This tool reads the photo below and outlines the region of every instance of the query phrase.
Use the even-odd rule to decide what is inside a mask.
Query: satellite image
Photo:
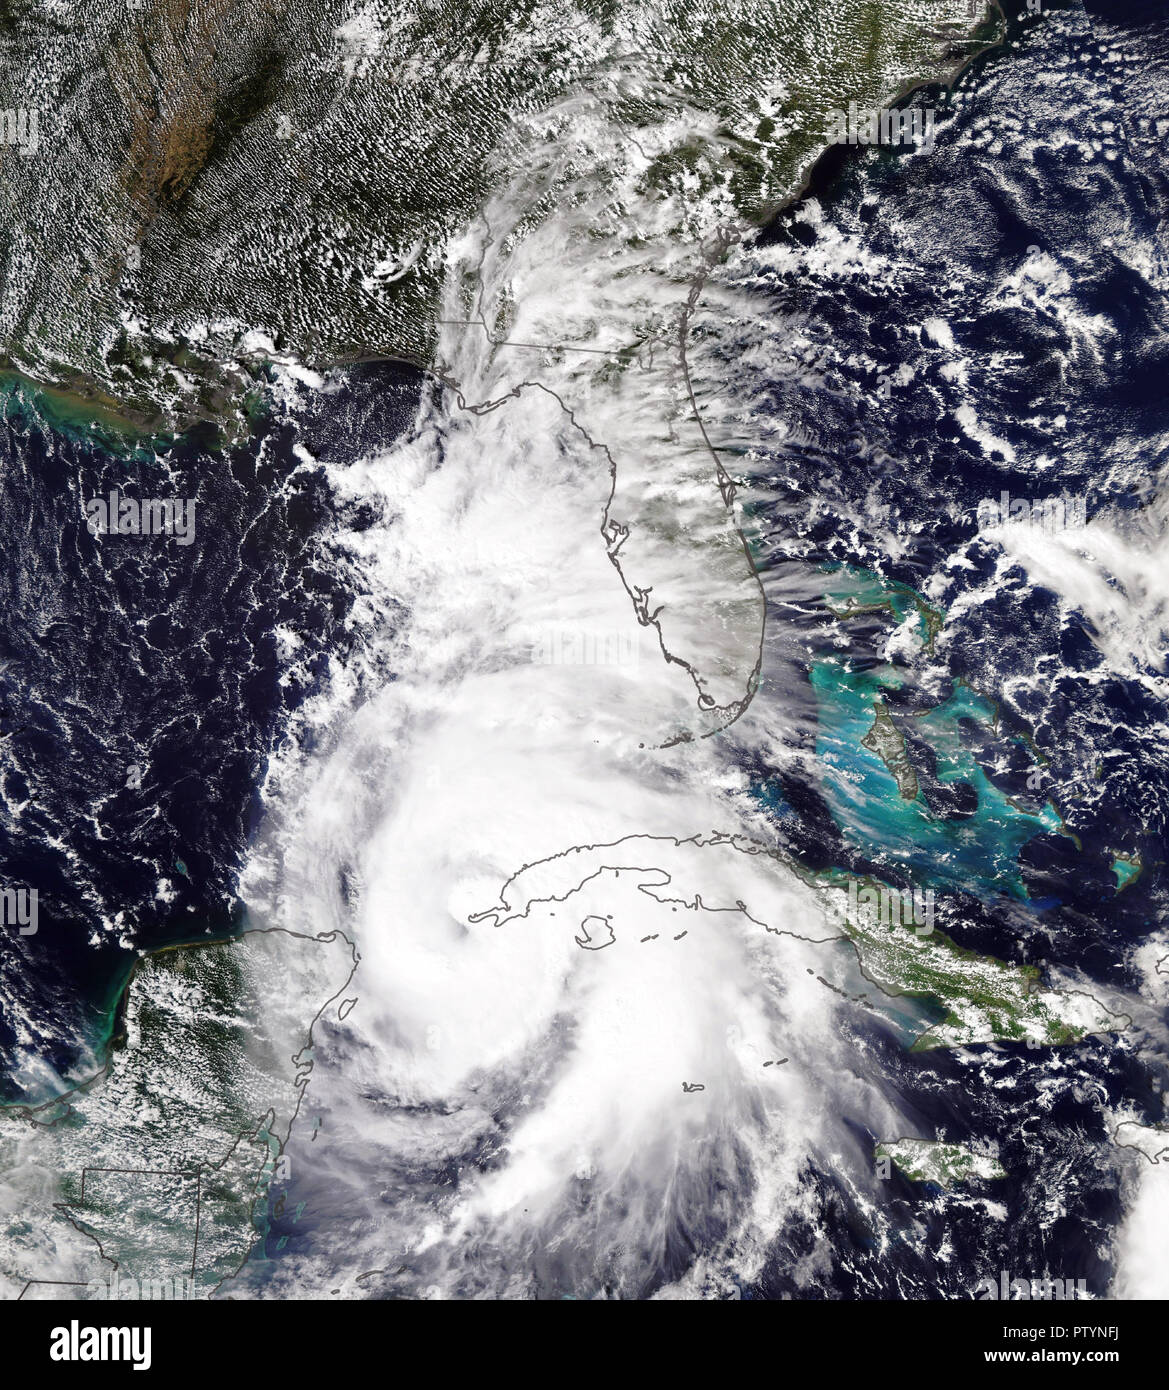
[[[1169,6],[1144,0],[0,0],[0,1294],[10,1307],[50,1303],[40,1359],[149,1361],[174,1304],[295,1307],[312,1327],[388,1301],[790,1301],[835,1306],[840,1329],[871,1304],[1024,1304],[1040,1330],[998,1358],[1116,1362],[1116,1308],[1169,1297]]]

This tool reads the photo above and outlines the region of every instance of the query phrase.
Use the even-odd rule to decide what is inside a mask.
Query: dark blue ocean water
[[[1154,92],[1164,33],[1125,17],[1121,37],[1075,10],[1012,24],[1007,48],[970,66],[953,95],[925,90],[916,99],[947,112],[931,155],[829,154],[814,175],[808,197],[765,232],[736,286],[775,324],[774,361],[782,360],[794,320],[811,326],[813,370],[741,371],[741,340],[728,331],[720,383],[757,440],[790,433],[753,461],[744,496],[770,604],[764,679],[750,719],[817,748],[826,715],[814,698],[812,653],[835,651],[824,615],[806,602],[810,575],[826,567],[852,566],[903,595],[926,587],[956,636],[937,663],[907,663],[887,699],[919,769],[931,824],[913,833],[888,788],[854,804],[864,832],[841,813],[818,757],[803,775],[779,752],[772,763],[746,735],[739,747],[760,801],[771,807],[776,841],[809,867],[937,883],[952,910],[945,927],[960,943],[1009,961],[1069,968],[1103,988],[1133,988],[1129,955],[1162,918],[1168,779],[1165,708],[1151,681],[1164,662],[1107,674],[1085,613],[1062,614],[1057,596],[1019,574],[994,585],[995,547],[975,537],[980,499],[1082,492],[1090,511],[1135,512],[1149,499],[1169,449],[1169,407],[1162,387],[1169,341],[1161,235],[1166,201],[1162,144],[1147,137],[1130,73],[1117,71],[1118,52]],[[1123,1212],[1119,1175],[1102,1106],[1126,1102],[1149,1122],[1162,1117],[1163,1032],[1105,1036],[1060,1049],[1008,1044],[916,1053],[880,1012],[853,1011],[846,1026],[855,1070],[884,1089],[915,1135],[994,1142],[1009,1178],[942,1194],[896,1175],[867,1188],[823,1158],[808,1164],[809,1204],[779,1232],[762,1276],[741,1286],[743,1298],[967,1298],[983,1277],[1061,1277],[1103,1294],[1113,1270],[1110,1242]],[[265,1245],[270,1256],[311,1247],[322,1195],[303,1174],[290,1183]],[[953,707],[952,727],[972,771],[958,780],[940,778],[929,738],[914,733],[914,714]],[[890,622],[874,614],[847,623],[850,662],[875,671]],[[704,1231],[697,1213],[690,1231],[645,1278],[649,1288],[682,1276]],[[921,325],[934,318],[948,323],[968,368],[948,379]],[[1059,288],[1025,297],[1009,290],[1037,246]],[[845,236],[873,256],[841,276],[830,248]],[[1007,449],[988,455],[958,421],[966,407]],[[1145,869],[1122,893],[1112,866],[1117,850],[1140,854]],[[994,727],[971,716],[968,686],[998,710]],[[912,367],[912,383],[882,393],[879,377]],[[938,861],[938,845],[971,841],[952,863]],[[886,1138],[851,1120],[862,1150]],[[970,568],[948,569],[945,558],[970,546]],[[719,1191],[711,1192],[710,1240],[718,1241]],[[767,254],[778,247],[793,253],[782,274]],[[913,1005],[921,1026],[940,1012]]]
[[[1164,133],[1168,32],[1160,5],[1116,3],[1013,23],[1006,50],[973,64],[951,95],[924,90],[916,99],[948,111],[933,152],[902,160],[885,153],[827,157],[810,187],[823,219],[810,218],[808,201],[779,217],[760,245],[791,248],[796,260],[782,276],[758,269],[749,292],[781,322],[803,314],[819,340],[816,370],[762,380],[726,370],[728,388],[760,423],[796,422],[801,443],[773,445],[751,513],[772,606],[765,677],[755,711],[804,705],[810,730],[818,726],[806,644],[824,639],[824,621],[783,601],[788,573],[846,564],[912,591],[927,587],[956,632],[941,673],[911,668],[888,704],[911,740],[937,825],[1007,835],[981,817],[991,794],[976,782],[931,780],[929,740],[912,741],[911,715],[950,699],[963,680],[1000,706],[1000,730],[957,716],[963,744],[990,784],[1034,816],[1051,797],[1074,836],[1037,829],[1017,851],[1018,896],[951,875],[961,943],[1012,961],[1064,963],[1105,986],[1130,987],[1129,954],[1161,917],[1169,782],[1165,707],[1150,680],[1164,666],[1107,672],[1085,614],[1062,615],[1057,597],[1019,575],[994,585],[995,548],[974,538],[979,499],[1082,492],[1089,511],[1139,511],[1169,459],[1169,320],[1162,239],[1169,189]],[[344,373],[297,418],[260,417],[249,440],[225,449],[201,431],[131,457],[46,422],[10,399],[0,436],[4,562],[0,567],[0,740],[6,813],[0,816],[1,881],[40,889],[40,931],[0,952],[0,1060],[9,1098],[19,1097],[22,1062],[39,1054],[64,1073],[81,1061],[78,1039],[97,1040],[134,950],[235,927],[235,877],[257,820],[265,759],[292,714],[351,640],[352,589],[319,545],[336,506],[321,472],[293,452],[346,460],[393,438],[411,416],[421,379],[403,368],[371,365]],[[922,1134],[995,1139],[1011,1178],[973,1192],[998,1206],[938,1199],[894,1175],[868,1206],[825,1164],[808,1171],[816,1208],[789,1223],[749,1297],[963,1297],[985,1273],[1083,1278],[1099,1293],[1109,1278],[1107,1239],[1122,1210],[1099,1100],[1128,1099],[1149,1121],[1161,1117],[1156,1039],[1101,1039],[1038,1054],[1018,1045],[912,1054],[892,1029],[859,1012],[849,1026],[856,1068],[878,1078]],[[890,877],[924,850],[877,804],[862,837],[850,836],[819,777],[782,773],[751,752],[758,788],[774,808],[776,837],[806,864]],[[133,495],[196,498],[195,544],[90,537],[81,503],[116,486]],[[844,277],[823,269],[823,243],[842,234],[871,249],[878,267]],[[1022,299],[1009,291],[1034,247],[1058,268],[1059,292]],[[946,377],[921,325],[947,322],[967,365],[962,379]],[[853,659],[876,666],[885,627],[877,617],[849,625]],[[1117,849],[1140,853],[1146,869],[1122,894],[1110,865]],[[989,457],[958,420],[971,407],[985,432],[1010,446]],[[1029,745],[1043,750],[1044,780],[1033,789]],[[270,1241],[312,1230],[275,1219]],[[278,626],[300,639],[295,656],[282,655]],[[965,547],[971,567],[946,569],[945,558]],[[816,1268],[811,1284],[792,1275],[798,1260]],[[883,393],[900,368],[913,378]]]
[[[419,375],[393,366],[353,368],[294,420],[271,410],[257,418],[251,437],[227,449],[207,430],[131,450],[77,428],[53,427],[21,396],[9,395],[0,427],[0,512],[5,540],[0,582],[0,733],[6,813],[0,814],[0,878],[4,885],[38,888],[39,930],[24,939],[9,927],[0,957],[0,1072],[9,1098],[21,1098],[21,1061],[38,1056],[67,1073],[99,1038],[136,951],[208,934],[223,936],[237,926],[236,874],[259,815],[258,791],[269,752],[292,710],[316,688],[329,655],[344,655],[351,591],[317,547],[334,505],[322,471],[292,453],[298,443],[319,460],[356,456],[374,439],[389,439],[412,417]],[[187,547],[168,537],[92,536],[86,527],[82,504],[115,488],[125,497],[195,499],[195,540]],[[300,641],[294,654],[282,655],[278,626]]]
[[[751,517],[771,604],[768,662],[755,710],[802,711],[809,751],[821,736],[808,649],[832,655],[831,626],[802,603],[809,568],[847,566],[920,593],[949,617],[940,661],[908,660],[885,701],[920,769],[933,824],[910,831],[896,804],[855,792],[855,778],[873,760],[858,748],[845,772],[849,808],[824,775],[752,767],[775,818],[777,839],[810,864],[942,885],[954,911],[945,929],[961,944],[1009,961],[1067,966],[1101,987],[1133,988],[1130,952],[1164,919],[1169,777],[1163,650],[1119,668],[1100,653],[1093,617],[1015,569],[996,572],[997,546],[977,536],[980,499],[1080,495],[1090,516],[1136,514],[1152,500],[1169,458],[1169,306],[1166,301],[1169,33],[1163,4],[1098,5],[1013,21],[1006,48],[972,63],[951,94],[925,89],[913,99],[940,112],[936,148],[904,159],[888,151],[826,155],[802,204],[785,212],[762,238],[762,252],[742,283],[774,304],[777,361],[792,324],[805,324],[814,344],[795,370],[734,384],[764,438],[777,420],[796,426],[763,456]],[[768,1275],[748,1296],[808,1296],[791,1275],[799,1255],[823,1260],[814,1286],[823,1297],[966,1297],[984,1274],[1071,1276],[1101,1295],[1111,1274],[1108,1235],[1120,1214],[1119,1184],[1101,1105],[1127,1101],[1148,1121],[1163,1119],[1164,1033],[1135,1032],[1037,1052],[1018,1045],[906,1054],[902,1039],[858,1013],[851,1024],[856,1065],[914,1118],[916,1135],[997,1142],[1010,1179],[970,1189],[998,1206],[941,1198],[896,1176],[879,1186],[875,1212],[828,1168],[811,1174],[821,1208],[779,1239]],[[967,685],[997,705],[998,728],[965,716],[954,724],[982,776],[937,783],[928,739],[916,736],[914,716],[956,697]],[[959,873],[936,856],[939,843],[987,849],[1051,801],[1065,821],[1011,846],[1018,873]],[[877,614],[848,623],[850,664],[873,670],[892,624]],[[1111,867],[1117,850],[1139,853],[1145,869],[1122,893]],[[949,325],[953,350],[922,330],[929,320]],[[996,787],[1018,807],[987,814]],[[1020,292],[1021,271],[1044,267]],[[941,370],[960,356],[961,374]]]

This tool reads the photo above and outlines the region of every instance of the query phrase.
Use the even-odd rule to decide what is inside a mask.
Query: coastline
[[[121,456],[146,448],[149,441],[166,444],[201,427],[224,430],[226,414],[200,411],[174,431],[152,430],[146,418],[79,379],[76,388],[42,383],[9,365],[0,368],[0,388],[20,398],[22,390],[32,394],[32,407],[51,428],[94,442]],[[0,1114],[22,1114],[26,1117],[65,1102],[68,1096],[91,1086],[107,1074],[122,1036],[119,1029],[132,983],[141,963],[163,952],[226,944],[237,940],[248,933],[245,910],[238,928],[225,936],[184,938],[141,952],[126,968],[123,977],[109,988],[108,1001],[99,1008],[105,1019],[93,1050],[102,1065],[88,1078],[40,1102],[0,1102]],[[736,247],[754,236],[763,236],[777,218],[811,193],[829,168],[835,174],[860,152],[849,146],[829,146],[821,150],[807,169],[796,192],[741,223],[734,238],[718,238],[715,251],[688,282],[692,306],[713,269]],[[946,76],[907,83],[888,99],[895,102],[923,90],[950,90],[976,61],[1004,51],[1012,32],[1012,22],[1003,16],[1000,0],[991,0],[992,14],[983,27],[992,30],[975,52],[961,57]],[[308,370],[325,371],[366,363],[393,363],[416,369],[456,395],[466,409],[458,381],[446,374],[437,361],[423,362],[413,355],[364,351],[331,360],[326,364],[302,363]],[[753,686],[731,723],[746,711],[757,688],[758,666]],[[752,572],[755,568],[746,537],[737,525]],[[249,392],[243,389],[233,403],[242,411]],[[716,469],[722,467],[712,448]],[[682,354],[685,359],[685,333],[683,329]],[[268,363],[257,363],[260,373]],[[701,429],[697,406],[691,399]]]

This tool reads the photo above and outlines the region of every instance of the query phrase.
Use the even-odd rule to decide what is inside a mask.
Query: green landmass
[[[962,1145],[916,1139],[900,1139],[881,1143],[875,1150],[876,1160],[888,1159],[913,1182],[929,1183],[946,1188],[971,1179],[994,1180],[1009,1176],[997,1159],[976,1153]]]

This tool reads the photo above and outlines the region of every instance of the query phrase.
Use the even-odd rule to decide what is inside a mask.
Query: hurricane
[[[199,3],[43,33],[53,62],[33,73],[14,38],[0,68],[23,76],[40,124],[14,123],[1,175],[15,191],[0,310],[6,608],[0,619],[0,891],[9,948],[0,957],[0,1285],[8,1296],[208,1300],[1131,1301],[1169,1296],[1164,1249],[1169,950],[1165,927],[1167,519],[1164,19],[1142,4],[823,6],[532,5],[517,14],[337,2],[311,10],[238,6],[243,41],[228,43],[229,7]],[[68,237],[57,230],[81,150],[94,168]]]

